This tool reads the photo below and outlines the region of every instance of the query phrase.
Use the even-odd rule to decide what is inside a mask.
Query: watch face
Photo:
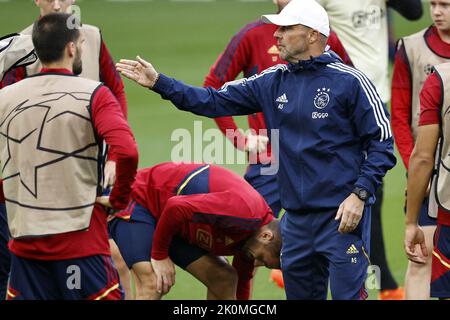
[[[366,200],[368,196],[368,195],[367,191],[362,189],[362,190],[359,191],[359,196],[361,200]]]

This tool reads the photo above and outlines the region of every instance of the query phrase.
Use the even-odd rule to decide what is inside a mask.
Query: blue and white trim
[[[367,98],[373,109],[376,122],[380,129],[381,133],[380,141],[384,141],[392,137],[392,134],[388,118],[386,114],[384,109],[383,104],[375,88],[368,78],[361,72],[342,63],[332,63],[327,66],[333,69],[350,74],[357,78],[367,97]]]

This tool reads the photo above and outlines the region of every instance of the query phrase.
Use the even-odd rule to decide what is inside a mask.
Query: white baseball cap
[[[263,15],[261,18],[263,22],[273,24],[280,26],[288,26],[300,24],[316,30],[328,38],[330,32],[329,21],[326,10],[314,0],[291,0],[282,10],[279,14]]]

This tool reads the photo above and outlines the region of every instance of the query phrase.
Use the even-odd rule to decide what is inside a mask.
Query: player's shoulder
[[[416,52],[421,43],[426,43],[427,34],[431,29],[431,27],[427,27],[419,31],[410,35],[400,38],[397,44],[397,52],[403,55],[406,60],[414,61],[415,59]]]
[[[441,74],[450,74],[450,62],[444,62],[446,63],[439,64],[434,66],[435,71],[436,71]]]
[[[33,28],[34,24],[34,23],[30,25],[21,31],[20,30],[20,34],[29,35],[33,34],[32,33]]]
[[[88,24],[84,24],[84,22],[81,26],[81,30],[83,30],[89,32],[100,32],[100,28],[96,26]]]
[[[449,72],[450,72],[450,63],[447,63],[442,65],[438,65],[433,68],[433,72],[427,77],[422,87],[422,90],[425,91],[429,90],[436,91],[436,87],[440,90],[443,88],[445,79],[445,74]]]
[[[78,79],[80,79],[86,84],[91,86],[95,88],[94,91],[94,95],[108,96],[115,97],[111,89],[102,82],[97,81],[89,79],[78,77]]]
[[[23,79],[20,81],[15,82],[0,89],[0,94],[7,95],[11,93],[11,92],[20,91],[21,91],[23,87],[28,86],[28,84],[30,80],[31,77],[26,77],[28,78]]]
[[[92,25],[83,23],[81,26],[80,30],[81,30],[86,33],[91,34],[100,34],[101,32],[99,27]],[[30,35],[32,34],[32,32],[34,24],[31,24],[20,32],[21,34]]]
[[[82,23],[80,31],[85,35],[87,41],[90,42],[91,39],[100,40],[101,40],[102,36],[101,35],[101,31],[98,27],[91,25]]]
[[[414,40],[419,40],[424,39],[425,34],[426,34],[431,27],[427,27],[415,33],[402,37],[401,40],[403,43],[408,42]]]

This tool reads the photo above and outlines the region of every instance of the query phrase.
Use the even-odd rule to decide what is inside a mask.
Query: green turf
[[[132,58],[139,54],[152,62],[158,70],[194,85],[201,85],[211,65],[229,40],[243,25],[257,18],[262,14],[275,11],[271,0],[256,2],[243,2],[235,0],[219,0],[204,3],[185,1],[172,2],[168,0],[159,0],[124,3],[101,0],[77,1],[81,8],[82,20],[101,27],[104,38],[114,58]],[[178,111],[167,102],[161,100],[158,95],[143,89],[125,80],[126,90],[129,106],[129,119],[139,145],[140,155],[140,167],[147,167],[170,159],[170,152],[175,143],[170,140],[172,132],[178,128],[186,128],[192,130],[194,120],[202,120],[204,129],[214,127],[214,121]],[[395,278],[402,284],[406,265],[406,259],[402,249],[403,223],[402,203],[405,182],[403,165],[398,157],[399,163],[387,176],[385,182],[385,199],[383,207],[383,225],[388,259]],[[31,0],[14,0],[12,1],[0,1],[0,35],[16,32],[29,25],[39,15]],[[176,285],[167,297],[169,299],[203,299],[206,295],[205,288],[182,270],[177,270]],[[269,270],[262,269],[257,272],[255,284],[254,299],[284,299],[284,293],[268,281]],[[422,20],[414,23],[408,23],[394,14],[396,35],[403,36],[419,30],[430,23],[427,9]],[[240,173],[244,171],[244,165],[233,165],[228,167]],[[246,119],[241,117],[237,123],[244,124]],[[375,292],[371,292],[370,297],[376,298]]]

